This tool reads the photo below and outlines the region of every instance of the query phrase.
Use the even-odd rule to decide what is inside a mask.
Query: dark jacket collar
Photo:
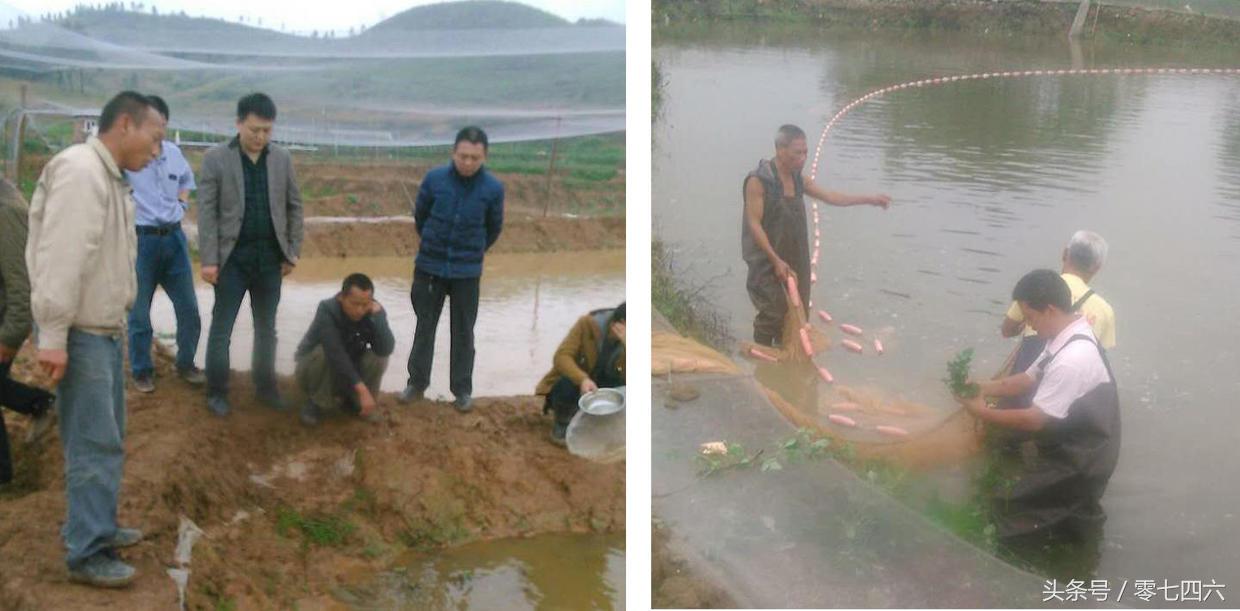
[[[485,164],[472,176],[467,178],[463,176],[457,171],[454,161],[449,161],[449,171],[451,176],[456,180],[464,184],[469,185],[484,176],[487,170]]]

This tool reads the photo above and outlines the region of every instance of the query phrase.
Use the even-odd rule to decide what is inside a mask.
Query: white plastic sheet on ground
[[[198,538],[205,534],[193,521],[182,515],[180,520],[177,545],[174,554],[175,567],[167,568],[167,573],[176,585],[178,593],[179,608],[183,610],[186,608],[185,601],[185,594],[190,573],[189,565],[192,559],[192,549]]]

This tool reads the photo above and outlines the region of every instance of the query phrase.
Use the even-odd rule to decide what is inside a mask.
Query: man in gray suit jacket
[[[215,299],[208,339],[206,366],[209,411],[218,416],[226,416],[231,409],[228,402],[229,352],[232,330],[245,292],[249,293],[255,333],[252,361],[253,377],[258,400],[276,411],[286,408],[276,384],[274,360],[276,348],[275,322],[283,277],[291,272],[298,260],[303,234],[303,210],[289,151],[269,142],[276,115],[275,105],[267,95],[255,92],[240,99],[237,109],[238,137],[213,147],[204,156],[198,188],[200,253],[203,279],[214,286]]]

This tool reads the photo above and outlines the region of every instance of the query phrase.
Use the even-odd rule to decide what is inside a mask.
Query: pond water
[[[966,82],[895,92],[858,107],[833,129],[822,154],[818,183],[841,192],[886,192],[894,198],[892,208],[822,208],[822,255],[812,299],[837,319],[883,333],[886,355],[861,357],[834,350],[823,359],[840,382],[872,385],[946,411],[955,408],[941,381],[947,361],[963,347],[975,347],[974,375],[989,376],[1002,365],[1015,343],[1000,337],[999,328],[1016,279],[1035,267],[1059,268],[1061,252],[1074,230],[1091,228],[1108,239],[1111,255],[1092,285],[1116,309],[1118,346],[1110,353],[1120,389],[1124,429],[1120,463],[1104,499],[1108,520],[1098,575],[1111,579],[1182,579],[1240,583],[1240,522],[1234,500],[1240,490],[1240,458],[1234,448],[1240,418],[1233,404],[1240,387],[1234,366],[1240,331],[1228,313],[1240,294],[1240,76],[1175,75],[1171,76],[1053,76]],[[744,288],[745,268],[740,252],[742,178],[773,151],[774,132],[781,123],[797,123],[810,134],[811,156],[823,124],[843,106],[879,87],[925,78],[1001,70],[1084,67],[1235,67],[1237,54],[1098,45],[1072,49],[1067,42],[926,35],[843,34],[787,25],[749,24],[665,30],[655,37],[654,59],[665,81],[659,118],[654,125],[653,180],[654,234],[669,244],[684,280],[707,290],[739,339],[750,339],[753,310]]]
[[[398,562],[395,568],[376,579],[338,590],[334,595],[337,599],[356,609],[496,610],[585,611],[623,609],[625,605],[625,564],[624,533],[603,535],[547,535],[524,539],[508,539],[465,545],[434,554],[412,554]]]
[[[625,262],[622,250],[547,254],[499,254],[486,257],[475,337],[474,395],[479,396],[531,395],[542,376],[551,368],[553,354],[577,318],[594,309],[618,305],[625,297]],[[412,280],[412,259],[404,257],[303,259],[294,273],[285,278],[277,318],[277,370],[283,374],[293,374],[295,349],[313,319],[318,302],[337,294],[344,277],[353,272],[367,273],[376,285],[375,297],[386,309],[397,343],[381,385],[384,391],[402,391],[407,381],[407,360],[412,347],[416,319],[409,297]],[[436,337],[436,355],[427,397],[451,397],[448,386],[450,308],[446,302]],[[249,370],[254,330],[247,296],[238,316],[230,349],[232,369]],[[160,291],[152,304],[152,324],[157,333],[169,342],[176,327],[171,303]],[[210,285],[196,281],[203,326],[197,361],[203,366],[214,297]]]

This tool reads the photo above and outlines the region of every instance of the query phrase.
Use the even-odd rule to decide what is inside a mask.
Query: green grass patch
[[[284,505],[277,510],[276,525],[277,532],[282,536],[289,537],[295,534],[300,535],[304,543],[322,547],[338,547],[344,544],[351,534],[356,530],[356,526],[341,515],[316,514],[306,515]]]

